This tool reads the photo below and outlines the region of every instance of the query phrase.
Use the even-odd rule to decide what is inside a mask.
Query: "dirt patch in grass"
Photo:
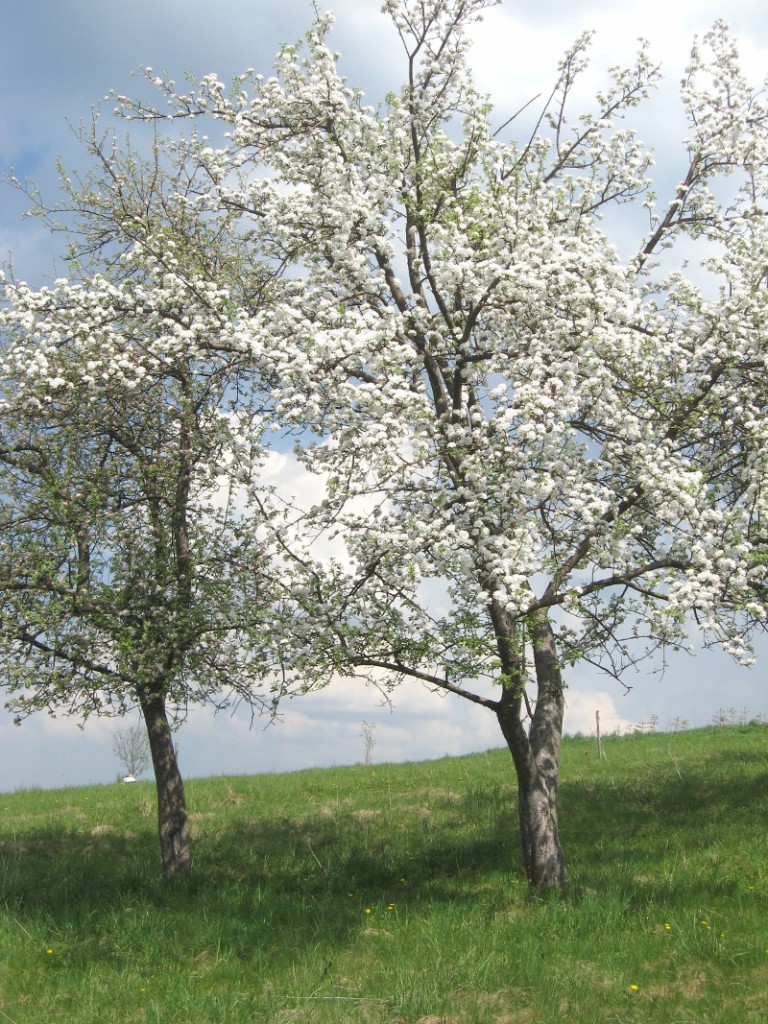
[[[405,814],[407,814],[418,820],[426,820],[432,817],[432,810],[429,806],[423,805],[412,805],[403,809]]]
[[[90,830],[90,835],[95,837],[114,834],[117,830],[115,827],[108,825],[98,825]]]
[[[460,1019],[475,1019],[478,1011],[482,1011],[483,1019],[493,1019],[496,1024],[527,1024],[535,1019],[534,1011],[529,1007],[530,999],[529,995],[524,989],[510,987],[488,992],[477,992],[467,989],[458,989],[455,994],[456,1003],[461,1009],[462,1015]]]

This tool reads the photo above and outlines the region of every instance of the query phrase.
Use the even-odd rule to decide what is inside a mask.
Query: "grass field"
[[[200,1024],[365,1022],[371,1024],[547,1024],[563,1021],[711,1024],[768,1022],[768,727],[756,725],[605,739],[606,758],[598,762],[594,740],[566,739],[562,752],[561,827],[572,879],[566,893],[535,898],[523,880],[517,838],[512,767],[506,751],[415,764],[361,766],[278,775],[191,780],[187,786],[195,839],[194,878],[171,886],[160,879],[151,783],[0,794],[0,1024],[124,1024]]]

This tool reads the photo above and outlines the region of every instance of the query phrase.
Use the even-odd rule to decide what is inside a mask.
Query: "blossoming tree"
[[[579,38],[562,60],[551,96],[529,136],[514,138],[516,119],[495,128],[490,104],[473,86],[467,59],[472,23],[494,0],[386,0],[384,6],[404,47],[404,85],[376,111],[343,79],[328,43],[331,17],[317,17],[303,47],[285,47],[270,78],[248,73],[230,92],[212,75],[185,94],[158,78],[162,110],[120,97],[120,113],[155,122],[210,119],[218,144],[190,135],[186,157],[207,182],[195,203],[212,225],[226,225],[257,267],[272,267],[268,304],[240,306],[236,343],[270,386],[282,422],[297,428],[305,465],[326,477],[327,497],[312,513],[319,530],[335,530],[346,539],[349,563],[312,565],[284,532],[270,534],[296,572],[292,595],[313,623],[302,655],[315,672],[319,663],[395,684],[410,677],[479,705],[495,715],[517,770],[523,860],[533,886],[561,886],[566,876],[558,830],[557,795],[566,669],[581,660],[616,675],[664,646],[687,646],[691,631],[746,661],[752,632],[765,625],[767,461],[766,316],[768,114],[763,99],[742,79],[732,41],[721,24],[693,49],[682,95],[690,132],[680,149],[679,185],[656,201],[648,177],[653,158],[624,122],[660,78],[644,47],[628,68],[614,68],[588,111],[571,119],[573,88],[586,66],[589,37]],[[622,203],[646,212],[633,251],[622,254],[608,239],[604,215]],[[236,273],[248,280],[248,258],[240,256]],[[201,343],[193,331],[187,352]]]
[[[271,498],[253,482],[262,458],[259,388],[239,357],[230,296],[237,288],[236,254],[193,209],[198,182],[183,160],[141,159],[126,145],[118,154],[92,130],[84,139],[96,164],[86,182],[64,181],[64,196],[57,210],[41,207],[48,219],[68,215],[73,275],[42,291],[6,281],[0,331],[0,663],[10,706],[20,718],[38,709],[79,716],[120,714],[138,704],[146,726],[157,787],[159,839],[165,876],[188,874],[191,852],[184,790],[171,730],[192,704],[211,703],[219,708],[241,701],[268,713],[292,683],[276,640],[287,602],[261,522]],[[231,281],[227,291],[210,282],[212,270]],[[255,267],[250,266],[249,287],[256,287]]]

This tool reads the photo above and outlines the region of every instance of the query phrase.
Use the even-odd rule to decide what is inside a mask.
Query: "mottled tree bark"
[[[525,729],[520,716],[522,692],[519,687],[505,686],[496,711],[500,726],[511,753],[517,774],[521,841],[523,858],[528,879],[535,888],[560,888],[566,881],[565,857],[559,840],[557,803],[560,751],[564,703],[562,678],[558,662],[554,635],[546,614],[538,611],[533,617],[529,632],[533,650],[538,691],[529,731]]]
[[[147,729],[156,783],[158,807],[158,827],[163,873],[166,878],[189,876],[191,869],[191,849],[188,820],[183,782],[179,769],[170,724],[168,720],[164,701],[161,695],[140,696],[140,705]]]

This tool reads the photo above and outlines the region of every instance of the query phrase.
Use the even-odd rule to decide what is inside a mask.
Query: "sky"
[[[98,110],[107,123],[114,104],[105,98],[110,91],[137,96],[145,89],[139,69],[149,66],[182,82],[187,72],[198,78],[213,71],[226,81],[250,66],[268,75],[279,43],[297,41],[312,18],[312,4],[301,0],[105,0],[40,0],[4,6],[0,47],[0,174],[33,180],[45,199],[56,200],[57,158],[70,171],[84,165],[72,128]],[[738,39],[744,67],[756,84],[768,71],[768,25],[762,0],[615,0],[526,2],[491,8],[475,31],[471,61],[478,86],[491,95],[500,123],[552,83],[557,60],[581,30],[594,29],[593,70],[585,81],[584,103],[608,66],[631,61],[639,37],[647,38],[665,73],[665,86],[636,120],[641,136],[654,145],[659,182],[673,184],[684,169],[680,141],[685,132],[676,93],[694,34],[703,34],[718,17],[727,20]],[[373,762],[417,760],[480,751],[504,745],[493,713],[456,698],[433,693],[418,684],[401,686],[388,705],[376,689],[348,679],[283,705],[278,722],[267,725],[246,715],[195,710],[176,735],[181,769],[186,777],[279,771],[363,761],[369,733]],[[650,666],[627,678],[630,690],[584,666],[569,672],[565,732],[594,733],[597,711],[604,733],[656,721],[659,729],[710,724],[722,708],[737,718],[768,715],[768,644],[763,643],[755,667],[743,670],[717,651],[674,656],[663,673]],[[137,721],[90,720],[82,730],[75,720],[37,715],[15,727],[10,714],[0,708],[0,791],[115,782],[122,768],[112,749],[113,733]],[[350,83],[362,88],[373,104],[399,85],[404,70],[398,41],[377,0],[319,1],[337,14],[333,42]],[[38,221],[22,217],[30,203],[6,184],[0,184],[0,262],[11,260],[17,277],[41,287],[62,273],[56,261],[61,239],[51,237]]]

